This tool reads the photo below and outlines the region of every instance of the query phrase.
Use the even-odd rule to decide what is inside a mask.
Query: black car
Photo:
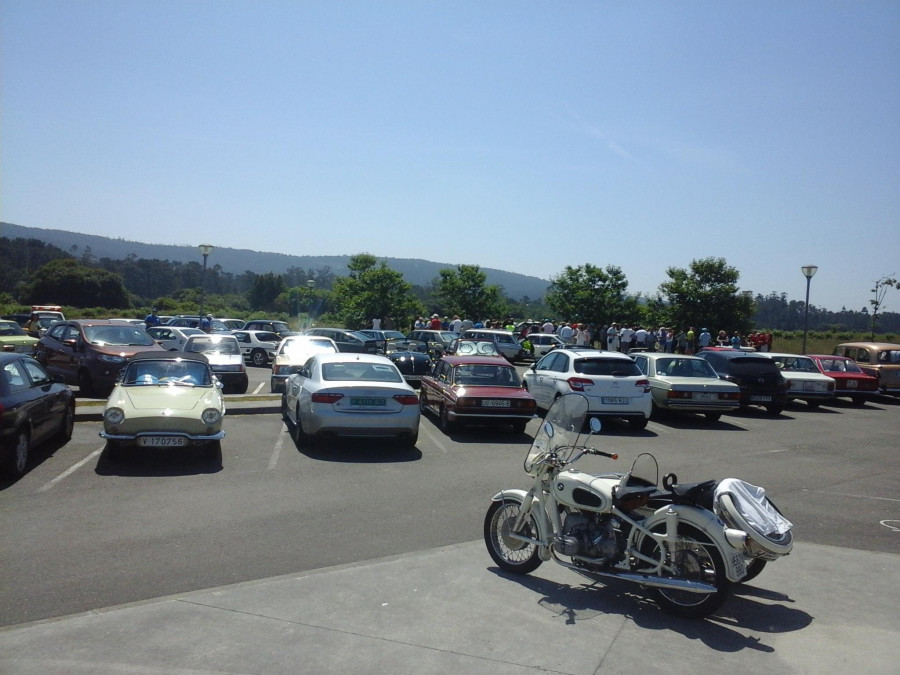
[[[285,321],[262,319],[253,319],[244,324],[241,330],[260,330],[275,333],[281,340],[297,333],[291,330],[289,325]]]
[[[75,395],[65,384],[54,381],[43,367],[31,356],[15,353],[0,353],[0,461],[6,474],[16,478],[23,474],[28,462],[30,451],[40,443],[54,437],[66,442],[71,438],[75,417]]]
[[[449,331],[425,329],[414,330],[408,334],[408,338],[428,343],[429,351],[433,358],[440,358],[449,346],[452,341],[459,338],[460,334],[455,332]]]
[[[304,334],[331,338],[336,344],[340,352],[364,353],[377,354],[379,349],[379,341],[363,333],[346,329],[325,327],[323,328],[312,328]]]
[[[764,407],[771,415],[778,415],[783,411],[788,399],[787,394],[791,384],[784,378],[775,362],[761,354],[725,348],[707,348],[696,354],[710,363],[721,379],[737,384],[741,391],[740,406],[756,405]]]
[[[432,360],[428,352],[428,347],[426,343],[407,339],[388,340],[385,344],[385,356],[395,364],[407,383],[414,387],[418,387],[422,377],[429,374],[432,368]]]
[[[387,352],[387,342],[390,340],[406,340],[408,337],[401,332],[396,330],[364,329],[361,329],[357,332],[372,338],[379,342],[379,349],[383,352]]]

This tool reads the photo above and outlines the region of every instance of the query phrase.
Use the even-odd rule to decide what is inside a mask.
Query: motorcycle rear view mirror
[[[602,429],[602,424],[599,418],[595,417],[591,417],[589,423],[590,428],[591,432],[595,434],[600,432]]]

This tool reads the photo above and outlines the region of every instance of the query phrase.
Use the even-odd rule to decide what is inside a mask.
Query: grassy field
[[[807,347],[806,352],[810,354],[831,354],[836,345],[846,342],[869,341],[871,335],[867,333],[833,333],[811,332],[807,336]],[[776,352],[797,353],[802,353],[803,337],[801,330],[796,332],[774,332],[772,350]],[[889,334],[876,334],[875,341],[880,342],[900,343],[900,336]]]

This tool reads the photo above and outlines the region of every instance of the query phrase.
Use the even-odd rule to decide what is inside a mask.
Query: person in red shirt
[[[430,322],[430,329],[435,330],[441,330],[442,324],[440,317],[436,313],[432,315]]]

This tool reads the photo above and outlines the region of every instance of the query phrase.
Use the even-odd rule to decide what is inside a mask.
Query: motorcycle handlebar
[[[592,454],[606,457],[615,460],[619,459],[617,453],[609,453],[591,448],[585,450],[590,454]]]

